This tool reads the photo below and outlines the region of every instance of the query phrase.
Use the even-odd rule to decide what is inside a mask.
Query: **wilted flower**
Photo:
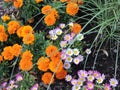
[[[110,84],[112,87],[116,87],[118,84],[118,80],[114,79],[116,78],[111,78],[109,82],[110,82]]]
[[[78,57],[81,63],[84,59],[84,57],[82,55],[78,55]]]
[[[86,54],[89,54],[87,55],[91,54],[91,50],[90,49],[87,49],[85,50]]]

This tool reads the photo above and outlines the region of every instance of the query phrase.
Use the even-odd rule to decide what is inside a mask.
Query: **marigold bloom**
[[[52,8],[53,7],[49,5],[45,5],[47,6],[44,6],[41,10],[43,14],[49,14],[51,12]]]
[[[22,55],[22,59],[31,61],[32,60],[33,54],[28,50],[26,50]]]
[[[21,55],[21,52],[22,46],[18,44],[14,44],[12,47],[13,49],[13,53],[12,51],[13,55],[18,56],[20,53]]]
[[[30,60],[25,59],[21,59],[19,65],[21,70],[26,71],[28,71],[32,69],[33,65],[32,61]]]
[[[17,31],[17,36],[20,37],[24,37],[22,35],[22,31],[24,27],[25,26],[21,26]]]
[[[44,19],[44,21],[47,26],[51,26],[55,24],[56,20],[55,16],[52,14],[48,14]]]
[[[14,56],[12,53],[13,50],[11,46],[6,46],[8,47],[5,47],[2,53],[2,57],[3,56],[5,60],[11,60],[15,57]]]
[[[58,48],[57,47],[53,45],[49,45],[46,49],[46,52],[47,56],[51,57],[53,54],[53,57],[55,53],[58,52]]]
[[[54,8],[53,7],[50,13],[50,14],[54,15],[54,16],[57,20],[59,18],[58,11]]]
[[[26,44],[33,44],[33,43],[35,39],[35,38],[34,34],[29,34],[23,37],[23,43]]]
[[[29,34],[32,34],[33,32],[33,28],[29,25],[25,26],[24,26],[20,29],[22,29],[21,36],[23,37]]]
[[[75,3],[71,2],[67,4],[66,10],[67,14],[72,15],[70,16],[74,16],[76,13],[77,15],[77,13],[79,9],[79,6]]]
[[[54,78],[52,78],[52,73],[48,72],[44,73],[42,76],[42,80],[44,84],[48,84],[51,83],[49,82],[54,83]]]
[[[71,31],[76,34],[78,34],[81,30],[82,28],[80,24],[76,23],[74,23],[72,28],[71,26]]]
[[[3,62],[3,59],[1,55],[0,56],[0,64],[1,62],[2,60]]]
[[[23,3],[23,0],[14,0],[13,4],[17,9],[21,7],[22,7]]]
[[[20,27],[20,23],[17,21],[10,21],[8,24],[8,33],[11,34],[17,33],[16,32]]]
[[[37,63],[38,67],[39,70],[46,71],[49,69],[49,65],[50,61],[49,58],[43,57],[39,58],[39,59]]]
[[[61,56],[60,52],[56,52],[49,58],[53,61],[60,60]]]
[[[62,2],[66,2],[68,0],[59,0]]]
[[[57,73],[56,74],[56,78],[59,79],[64,79],[66,77],[67,73],[67,71],[63,69],[59,72]]]
[[[8,15],[4,15],[0,18],[5,22],[7,21],[11,19],[10,18]]]
[[[3,25],[0,25],[0,33],[4,33],[5,31],[5,29]]]
[[[12,0],[4,0],[4,2],[10,2]]]
[[[49,69],[53,72],[57,72],[56,73],[61,71],[63,68],[63,63],[60,61],[51,61],[49,65]]]
[[[37,4],[38,3],[39,3],[43,1],[44,0],[35,0]]]
[[[1,42],[6,41],[7,41],[8,37],[9,36],[5,33],[0,33],[0,40]]]

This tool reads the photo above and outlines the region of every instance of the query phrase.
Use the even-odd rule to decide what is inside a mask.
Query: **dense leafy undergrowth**
[[[0,24],[0,89],[7,90],[119,90],[120,88],[119,82],[120,76],[120,61],[119,63],[120,56],[119,52],[120,42],[120,1],[118,0],[57,0],[4,0],[3,8],[4,12],[1,17]]]

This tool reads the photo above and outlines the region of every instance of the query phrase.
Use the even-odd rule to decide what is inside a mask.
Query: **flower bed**
[[[50,90],[119,90],[120,85],[119,84],[119,70],[120,72],[119,65],[119,43],[120,39],[119,34],[119,29],[120,25],[118,21],[120,17],[119,10],[119,1],[109,1],[103,0],[105,1],[89,0],[91,1],[83,0],[22,0],[4,0],[4,8],[9,8],[8,12],[4,12],[4,16],[1,16],[0,25],[0,84],[0,88],[4,90]],[[117,9],[114,7],[116,5]],[[111,15],[108,17],[109,13]]]

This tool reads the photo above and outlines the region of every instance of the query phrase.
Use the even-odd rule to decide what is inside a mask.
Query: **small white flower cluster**
[[[80,53],[79,49],[75,48],[73,49],[69,48],[67,49],[63,49],[61,55],[62,60],[66,61],[64,63],[64,67],[65,69],[69,69],[71,66],[71,64],[72,62],[77,65],[84,60],[84,58]]]

